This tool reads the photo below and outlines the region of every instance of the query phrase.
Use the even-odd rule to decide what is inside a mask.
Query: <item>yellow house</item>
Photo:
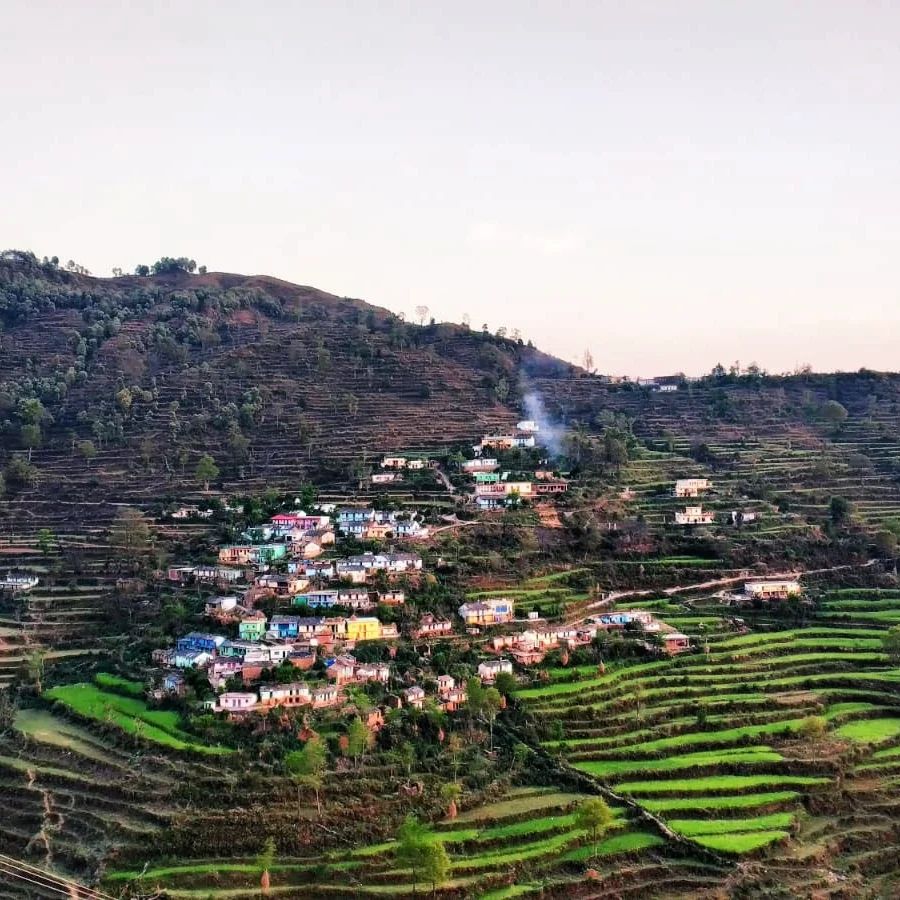
[[[380,639],[382,636],[382,626],[380,621],[375,617],[362,617],[352,616],[346,620],[346,639],[349,641],[359,641]]]

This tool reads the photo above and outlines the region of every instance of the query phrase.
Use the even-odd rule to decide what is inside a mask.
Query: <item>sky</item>
[[[0,40],[0,246],[74,259],[100,276],[166,255],[192,257],[212,270],[272,275],[408,313],[425,304],[436,319],[515,329],[544,349],[574,362],[588,349],[599,372],[635,375],[706,372],[719,361],[786,371],[807,363],[817,370],[900,369],[900,5],[892,0],[717,0],[366,2],[92,0],[88,3],[5,0]]]

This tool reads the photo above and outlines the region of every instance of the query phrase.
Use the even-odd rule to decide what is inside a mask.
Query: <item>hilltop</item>
[[[186,272],[101,279],[38,262],[32,255],[15,253],[0,260],[0,461],[29,458],[34,470],[14,473],[7,490],[32,505],[51,493],[56,500],[115,499],[139,502],[192,485],[197,460],[207,452],[215,458],[223,484],[239,482],[247,491],[274,484],[290,486],[312,475],[346,477],[351,468],[370,464],[376,454],[395,447],[442,447],[469,441],[473,431],[513,422],[520,378],[540,375],[552,378],[568,375],[572,367],[523,343],[449,324],[413,325],[381,307],[268,277]]]

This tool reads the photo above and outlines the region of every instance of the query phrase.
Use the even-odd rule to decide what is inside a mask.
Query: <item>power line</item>
[[[45,871],[22,861],[0,854],[0,866],[5,874],[15,877],[59,894],[70,897],[76,897],[80,900],[116,900],[112,896],[84,886],[57,874]]]

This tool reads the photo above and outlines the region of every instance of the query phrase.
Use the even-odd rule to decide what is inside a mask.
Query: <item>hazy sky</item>
[[[200,2],[4,0],[0,22],[0,245],[76,259],[98,275],[167,255],[189,254],[213,270],[271,274],[407,312],[424,302],[437,318],[519,328],[539,345],[571,360],[589,346],[600,371],[636,374],[707,371],[716,361],[756,361],[774,371],[809,361],[816,369],[900,368],[900,4],[893,0],[655,0],[567,2],[340,2]]]

